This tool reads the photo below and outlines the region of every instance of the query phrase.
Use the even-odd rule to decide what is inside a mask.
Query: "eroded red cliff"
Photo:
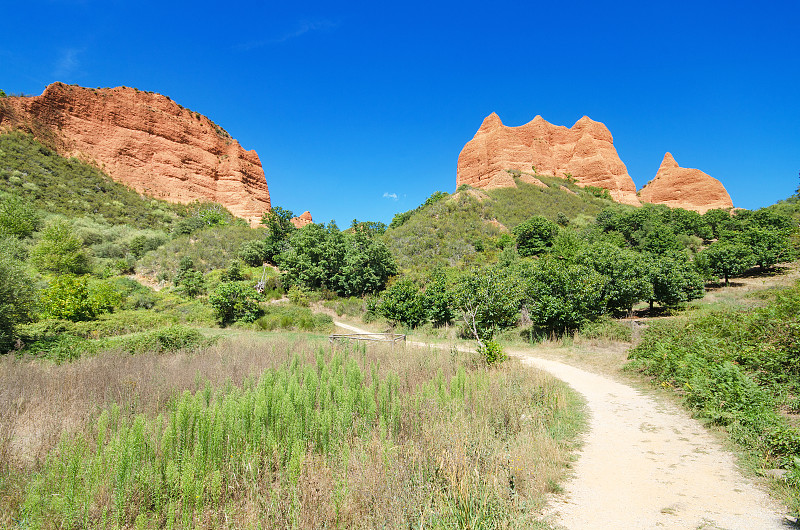
[[[655,178],[640,190],[640,199],[644,202],[659,204],[664,204],[671,207],[677,207],[702,213],[714,208],[733,208],[732,199],[721,182],[698,169],[680,167],[671,154],[667,152],[664,157]]]
[[[537,174],[562,177],[572,175],[582,187],[588,185],[607,189],[614,200],[622,203],[640,205],[634,183],[614,148],[612,135],[604,125],[584,116],[570,128],[550,124],[538,115],[530,123],[517,127],[504,126],[497,114],[492,113],[484,121],[472,140],[465,145],[458,158],[457,173],[457,186],[465,184],[478,188],[487,188],[515,186],[514,181],[506,170],[532,171],[534,167]]]
[[[25,128],[45,138],[64,156],[74,156],[95,163],[112,178],[146,195],[180,203],[188,203],[196,200],[217,202],[257,226],[263,213],[270,209],[270,197],[263,169],[256,151],[246,151],[229,134],[206,117],[182,107],[165,96],[126,87],[93,89],[54,83],[39,96],[5,98],[0,113],[0,129]]]

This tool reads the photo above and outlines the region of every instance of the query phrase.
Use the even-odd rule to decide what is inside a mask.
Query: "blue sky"
[[[246,148],[258,151],[274,203],[299,213],[309,209],[317,223],[335,219],[342,228],[354,218],[389,222],[395,213],[416,207],[435,191],[454,191],[457,155],[487,115],[496,111],[506,125],[522,125],[539,114],[552,123],[570,126],[584,114],[607,125],[614,137],[615,145],[639,189],[654,176],[666,150],[672,153],[681,166],[698,168],[724,182],[736,206],[753,209],[792,195],[800,181],[800,1],[765,2],[435,2],[205,2],[86,0],[25,0],[3,10],[4,31],[0,33],[0,87],[9,93],[40,94],[48,83],[59,81],[93,87],[131,86],[161,93],[222,125]]]

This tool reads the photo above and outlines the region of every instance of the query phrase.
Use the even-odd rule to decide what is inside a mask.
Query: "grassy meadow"
[[[22,528],[398,528],[517,528],[546,527],[536,518],[548,492],[557,490],[567,471],[581,421],[580,404],[563,383],[511,361],[491,370],[471,355],[434,349],[355,344],[330,345],[325,338],[306,334],[241,334],[223,338],[213,345],[164,353],[110,350],[60,365],[44,360],[5,356],[0,367],[0,526]]]

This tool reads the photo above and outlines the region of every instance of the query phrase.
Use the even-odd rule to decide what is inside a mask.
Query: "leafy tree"
[[[545,251],[552,244],[555,237],[558,233],[558,226],[543,216],[536,215],[530,218],[522,224],[516,226],[512,231],[516,237],[517,243],[517,248],[521,256],[533,256]]]
[[[517,320],[523,293],[518,281],[508,270],[495,267],[487,267],[465,275],[455,285],[455,306],[460,312],[469,334],[473,336],[480,346],[484,347],[486,341],[490,341],[497,332],[514,326]]]
[[[0,252],[0,352],[5,353],[12,347],[15,336],[15,329],[17,325],[30,321],[35,302],[36,292],[32,281],[27,275],[21,266],[6,254]]]
[[[713,244],[704,251],[709,266],[717,278],[724,277],[726,286],[729,285],[729,278],[741,274],[751,267],[755,263],[755,258],[751,249],[741,242],[733,240],[722,240]]]
[[[721,233],[731,221],[731,215],[729,211],[724,209],[710,209],[702,215],[703,220],[709,228],[711,232],[711,237],[715,238],[719,238]]]
[[[751,226],[746,231],[741,234],[739,238],[743,245],[749,248],[752,253],[754,262],[759,265],[762,271],[770,268],[779,262],[791,259],[791,251],[790,240],[787,232],[777,229],[769,227]]]
[[[427,310],[428,318],[432,321],[434,325],[439,326],[452,322],[456,316],[454,308],[454,294],[448,287],[448,283],[446,274],[443,268],[438,268],[433,270],[425,287],[424,296],[424,304]]]
[[[393,257],[383,241],[375,237],[375,232],[365,231],[358,231],[353,234],[343,234],[344,242],[344,258],[338,281],[333,285],[333,289],[342,296],[361,296],[367,293],[376,292],[384,288],[389,278],[397,273],[396,265]]]
[[[44,315],[51,317],[74,321],[83,321],[94,320],[99,314],[112,311],[114,307],[121,302],[121,297],[113,285],[106,282],[97,282],[90,286],[88,278],[69,274],[63,274],[53,278],[46,289],[42,292],[41,301],[41,308]]]
[[[10,236],[20,238],[30,237],[41,226],[41,219],[38,212],[29,201],[15,195],[10,195],[3,198],[0,204],[0,236]]]
[[[678,307],[691,300],[701,298],[705,292],[703,278],[688,258],[685,253],[675,252],[664,255],[652,255],[650,273],[649,278],[653,288],[653,295],[650,301],[651,310],[655,301],[665,307]]]
[[[681,250],[682,246],[672,228],[660,222],[648,223],[639,231],[636,234],[638,242],[638,248],[643,251],[659,254]]]
[[[601,241],[592,245],[580,253],[577,258],[577,262],[592,268],[607,278],[603,294],[607,301],[607,306],[609,310],[617,312],[631,312],[634,304],[642,300],[649,300],[652,295],[652,286],[649,281],[648,276],[649,269],[647,259],[641,254],[629,249],[622,249]]]
[[[351,231],[354,233],[362,233],[370,237],[374,237],[382,235],[387,231],[387,225],[381,222],[369,221],[360,221],[353,219],[351,226]]]
[[[384,291],[377,309],[378,314],[395,324],[400,323],[410,327],[415,327],[423,323],[427,318],[427,313],[425,305],[425,299],[413,281],[406,277],[397,281]]]
[[[47,226],[44,230],[39,241],[31,251],[31,258],[34,264],[42,271],[49,271],[59,274],[84,274],[90,271],[90,258],[88,252],[83,245],[83,240],[74,234],[72,227],[65,221],[55,221]]]
[[[261,224],[266,226],[267,230],[267,235],[264,241],[264,259],[269,262],[275,264],[276,258],[279,254],[285,250],[287,241],[292,234],[297,230],[290,220],[295,216],[292,211],[277,206],[264,213],[261,220]]]
[[[190,298],[194,298],[199,295],[205,292],[205,280],[203,274],[195,268],[194,262],[190,256],[182,256],[179,266],[179,269],[174,278],[174,283],[182,293]]]
[[[223,327],[235,321],[252,322],[259,318],[263,312],[257,302],[258,294],[253,288],[242,282],[221,282],[209,296],[209,302],[213,309],[215,317]]]
[[[288,285],[302,285],[309,289],[327,288],[343,296],[361,295],[383,289],[389,277],[397,273],[394,260],[383,241],[370,235],[369,231],[358,231],[354,233],[342,233],[334,223],[330,223],[327,227],[317,224],[308,225],[294,232],[288,240],[286,250],[276,258]]]
[[[605,312],[606,304],[604,295],[607,279],[592,268],[568,262],[551,257],[545,257],[537,262],[525,279],[525,306],[535,326],[546,333],[562,333],[580,328],[585,322],[593,320]]]

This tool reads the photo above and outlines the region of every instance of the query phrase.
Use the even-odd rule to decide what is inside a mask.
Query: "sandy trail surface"
[[[731,454],[723,449],[701,425],[684,411],[669,403],[660,403],[625,384],[555,361],[538,358],[519,352],[522,362],[544,370],[564,381],[585,397],[590,413],[590,421],[583,448],[574,467],[574,476],[564,487],[564,494],[551,495],[548,511],[552,521],[569,529],[601,528],[618,529],[646,529],[659,528],[682,529],[738,529],[747,530],[785,528],[781,506],[739,471]]]
[[[752,530],[786,528],[783,508],[751,480],[744,477],[736,465],[733,457],[695,420],[691,419],[685,411],[670,403],[661,403],[629,386],[560,362],[536,357],[534,349],[510,352],[524,363],[546,371],[565,382],[585,397],[590,414],[589,424],[583,447],[573,468],[574,477],[564,485],[564,493],[551,495],[545,514],[550,523],[570,529],[707,529]],[[335,322],[339,326],[354,332],[364,332],[357,327]],[[413,346],[451,347],[413,342]]]

